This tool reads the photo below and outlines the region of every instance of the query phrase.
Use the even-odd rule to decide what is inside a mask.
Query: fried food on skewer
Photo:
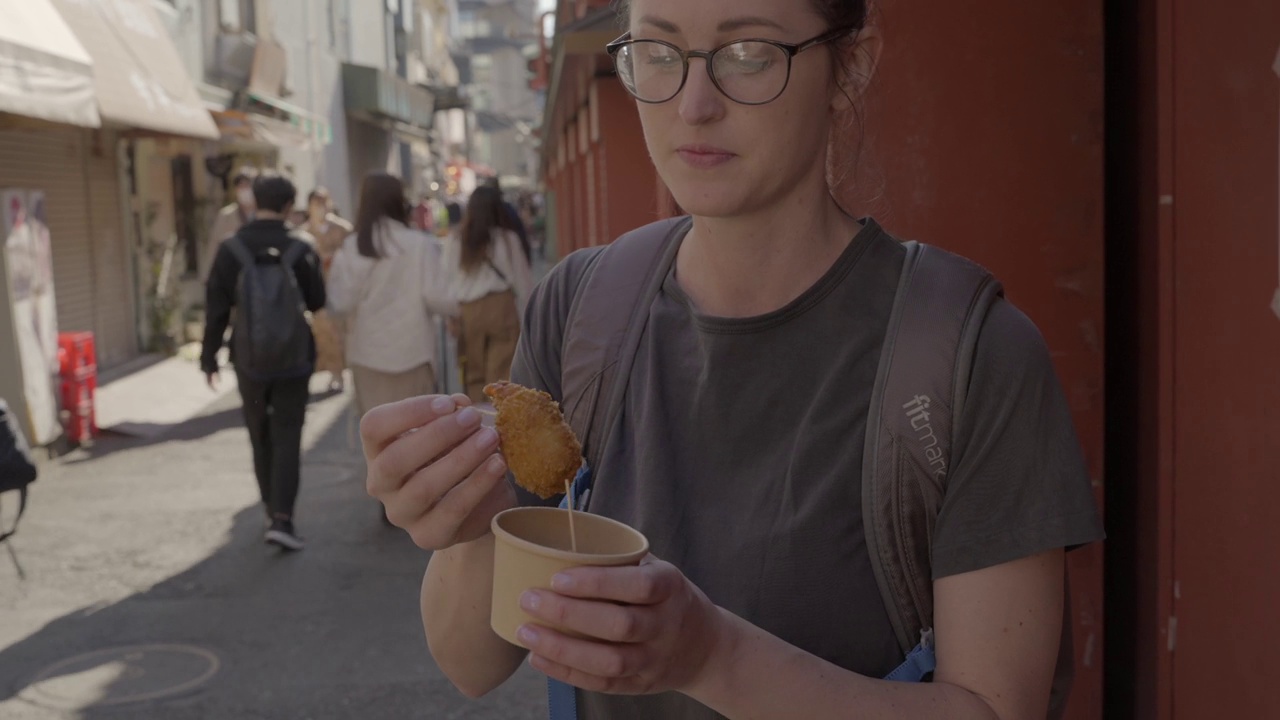
[[[493,401],[497,411],[496,427],[501,439],[501,449],[518,485],[543,499],[548,499],[564,491],[565,481],[573,479],[582,463],[582,449],[580,443],[564,419],[558,405],[549,394],[501,380],[486,386],[483,392]]]

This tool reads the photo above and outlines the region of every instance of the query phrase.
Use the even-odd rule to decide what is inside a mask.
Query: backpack
[[[293,237],[282,254],[273,248],[256,257],[238,234],[227,241],[227,247],[240,263],[241,269],[236,289],[236,304],[232,338],[232,359],[238,371],[255,380],[264,380],[305,376],[311,372],[311,330],[305,315],[304,301],[293,267],[309,249],[306,243]]]
[[[862,496],[865,536],[877,583],[905,661],[885,679],[912,682],[927,681],[936,667],[932,627],[933,611],[931,553],[933,529],[945,495],[947,469],[953,465],[952,442],[963,408],[979,333],[990,307],[1003,296],[1002,286],[987,270],[964,258],[927,245],[909,241],[872,392],[863,459]],[[573,495],[584,509],[590,500],[591,468],[598,467],[620,418],[628,381],[651,306],[671,268],[681,240],[693,223],[690,217],[660,221],[627,233],[591,257],[571,301],[562,348],[562,395],[568,421],[583,443],[586,463],[574,482]],[[1063,630],[1048,719],[1062,717],[1073,672],[1069,608],[1064,608]],[[577,717],[575,688],[552,680],[548,689],[551,720],[573,720]],[[921,418],[933,431],[921,438]]]
[[[4,542],[16,533],[18,523],[25,512],[29,485],[36,480],[38,473],[30,448],[16,418],[5,401],[0,400],[0,494],[10,491],[17,491],[19,495],[19,508],[12,527],[7,530],[0,528],[0,542]]]

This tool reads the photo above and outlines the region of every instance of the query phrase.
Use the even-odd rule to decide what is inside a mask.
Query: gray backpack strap
[[[659,221],[623,235],[593,257],[575,291],[567,317],[561,357],[562,406],[568,422],[582,442],[587,463],[574,480],[574,494],[584,509],[591,495],[591,472],[603,458],[605,442],[612,434],[621,413],[626,387],[650,308],[672,266],[681,240],[693,223],[690,217]],[[578,717],[576,688],[548,678],[548,707],[550,720],[574,720]]]
[[[563,403],[570,425],[582,440],[589,468],[597,467],[619,416],[637,348],[646,325],[649,309],[670,270],[681,240],[693,223],[690,217],[680,217],[653,223],[623,235],[599,253],[575,294],[567,321],[561,367]]]
[[[256,259],[248,247],[238,235],[232,236],[225,241],[226,247],[240,263],[243,269],[256,263]]]
[[[1003,292],[998,282],[981,266],[937,248],[905,242],[906,255],[887,330],[869,410],[862,483],[863,515],[868,550],[884,602],[904,655],[931,638],[933,620],[931,549],[935,521],[943,503],[947,474],[953,462],[953,440],[964,403],[978,335],[990,307]]]

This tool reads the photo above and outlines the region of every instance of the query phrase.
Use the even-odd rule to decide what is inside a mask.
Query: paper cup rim
[[[500,525],[501,519],[508,515],[523,513],[567,513],[567,509],[544,507],[518,507],[508,509],[497,514],[491,521],[491,529],[497,540],[536,555],[584,564],[597,565],[621,565],[631,563],[643,558],[649,554],[649,541],[645,535],[629,525],[607,517],[574,510],[579,516],[589,516],[593,521],[601,521],[622,528],[638,537],[642,546],[637,550],[629,553],[613,554],[578,553],[549,547],[518,537]]]

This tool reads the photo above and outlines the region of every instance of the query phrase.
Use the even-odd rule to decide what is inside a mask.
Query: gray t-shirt
[[[589,510],[630,524],[646,534],[655,555],[678,566],[712,601],[794,645],[846,669],[876,678],[888,674],[902,659],[871,568],[862,521],[860,475],[870,397],[904,254],[902,246],[870,219],[845,252],[813,287],[782,309],[755,318],[725,319],[698,314],[672,274],[651,308],[630,381],[618,433],[596,472]],[[961,433],[955,440],[956,462],[934,536],[933,569],[936,578],[982,569],[1058,547],[1072,547],[1102,538],[1101,523],[1068,407],[1040,332],[1015,306],[1001,300],[989,313],[979,341]],[[534,293],[512,379],[561,397],[560,355],[568,308],[591,250],[568,257]],[[578,692],[582,720],[709,720],[720,715],[676,692],[639,698]]]

